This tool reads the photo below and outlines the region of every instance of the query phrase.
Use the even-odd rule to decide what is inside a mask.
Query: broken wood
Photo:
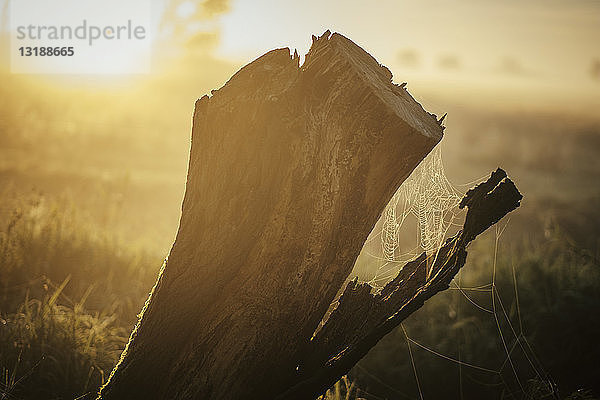
[[[451,281],[466,261],[466,246],[478,235],[505,215],[519,206],[522,196],[503,170],[497,169],[487,181],[468,191],[458,207],[469,207],[463,229],[453,237],[446,240],[445,244],[436,252],[428,255],[424,253],[404,266],[395,278],[391,281],[376,295],[371,294],[371,286],[354,280],[347,285],[336,307],[322,328],[312,340],[306,357],[301,361],[299,371],[300,381],[277,398],[284,399],[312,399],[331,386],[354,366],[376,343],[434,295],[448,288]]]
[[[443,130],[435,115],[427,113],[403,87],[393,83],[390,71],[348,38],[327,32],[314,40],[303,66],[289,49],[273,50],[241,69],[220,89],[196,101],[187,183],[178,233],[172,249],[120,361],[100,394],[100,399],[184,399],[311,398],[323,392],[352,367],[376,342],[437,292],[446,288],[450,279],[464,263],[468,241],[518,205],[520,194],[501,170],[465,197],[463,205],[469,208],[464,230],[441,247],[437,259],[425,254],[409,264],[375,297],[368,286],[355,282],[347,286],[339,304],[321,330],[313,335],[335,296],[350,273],[363,244],[394,192],[442,137]]]

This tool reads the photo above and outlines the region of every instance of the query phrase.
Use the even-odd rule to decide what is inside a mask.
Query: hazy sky
[[[600,106],[600,0],[454,0],[421,0],[415,1],[393,0],[298,1],[246,0],[151,0],[157,27],[160,20],[168,22],[161,26],[162,48],[154,51],[162,59],[171,54],[187,54],[200,51],[230,62],[239,67],[269,50],[278,47],[297,48],[302,56],[309,49],[311,34],[319,34],[328,29],[344,34],[362,46],[391,69],[397,82],[408,81],[410,90],[438,94],[452,99],[465,98],[472,102],[482,98],[489,102],[531,105],[536,103],[574,110]],[[190,47],[191,39],[203,43],[201,47]],[[159,68],[154,68],[155,74],[166,74]]]
[[[270,48],[286,46],[297,47],[304,54],[310,45],[310,34],[330,29],[345,34],[371,52],[378,60],[391,68],[397,81],[409,80],[409,85],[429,88],[443,86],[449,90],[464,90],[481,89],[488,97],[496,91],[501,102],[503,97],[518,93],[531,101],[537,92],[546,100],[560,102],[563,95],[570,100],[580,99],[600,104],[600,77],[593,71],[600,57],[600,1],[572,1],[460,0],[456,1],[430,0],[409,1],[387,0],[361,1],[357,0],[331,1],[306,0],[301,2],[257,0],[236,0],[231,3],[230,11],[222,16],[220,21],[221,37],[218,54],[228,58],[252,59]]]

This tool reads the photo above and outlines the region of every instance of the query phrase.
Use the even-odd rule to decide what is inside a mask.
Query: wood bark
[[[315,336],[315,331],[351,271],[364,242],[393,194],[415,167],[441,139],[443,130],[435,115],[427,113],[401,85],[393,84],[391,72],[348,38],[328,32],[316,39],[301,67],[297,54],[291,55],[289,49],[273,50],[239,70],[222,88],[196,101],[186,191],[177,238],[121,359],[99,396],[103,399],[195,399],[314,398],[347,372],[377,341],[437,292],[446,288],[466,258],[465,246],[479,233],[518,205],[521,196],[502,170],[496,171],[487,183],[471,191],[462,202],[469,209],[464,229],[442,247],[436,260],[425,254],[407,265],[376,297],[364,283],[347,284],[339,305]],[[433,271],[426,281],[424,271]]]

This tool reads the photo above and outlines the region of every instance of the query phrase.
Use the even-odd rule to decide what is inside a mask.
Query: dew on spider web
[[[450,183],[445,174],[439,145],[422,161],[396,192],[386,207],[376,227],[365,244],[359,260],[371,266],[370,271],[363,272],[360,280],[368,283],[376,289],[380,289],[399,272],[405,263],[413,259],[423,252],[430,254],[436,251],[443,243],[448,234],[458,226],[457,220],[462,212],[457,207],[463,195]],[[415,234],[412,239],[409,233],[411,229],[415,229]]]
[[[455,233],[462,226],[465,210],[457,209],[463,194],[446,177],[442,160],[441,147],[437,146],[417,167],[395,193],[383,212],[373,231],[364,245],[352,275],[371,285],[376,293],[395,277],[404,265],[422,253],[433,254],[442,246],[447,237]],[[494,376],[505,374],[506,364],[518,384],[517,392],[526,393],[518,377],[527,371],[519,371],[512,361],[514,348],[519,348],[528,362],[530,369],[541,383],[546,383],[546,374],[522,331],[515,328],[501,301],[495,281],[497,244],[508,222],[500,232],[496,225],[496,241],[494,251],[494,272],[490,283],[477,287],[469,288],[460,286],[460,280],[453,280],[450,289],[455,290],[473,306],[489,314],[497,328],[498,339],[502,344],[505,359],[503,365],[493,368],[477,363],[470,363],[442,353],[412,338],[402,325],[402,329],[406,338],[417,387],[421,398],[423,397],[417,375],[418,361],[412,357],[411,345],[464,368],[482,371]],[[478,303],[466,293],[472,291],[488,292],[491,296],[491,309]],[[459,187],[469,187],[484,181],[487,177],[482,178]],[[508,346],[508,339],[512,342],[512,350]],[[410,230],[416,232],[412,236]],[[515,277],[515,292],[517,284]]]

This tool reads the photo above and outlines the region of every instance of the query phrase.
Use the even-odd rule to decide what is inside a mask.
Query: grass
[[[72,307],[57,304],[60,295],[68,283],[67,278],[57,289],[51,291],[40,300],[26,297],[15,313],[6,314],[1,316],[0,352],[2,379],[0,383],[0,398],[10,399],[15,398],[58,399],[93,398],[98,388],[108,376],[128,338],[128,330],[115,323],[117,316],[97,313],[91,314],[84,310],[85,297]]]
[[[127,246],[118,238],[91,225],[67,202],[37,198],[22,203],[22,207],[15,211],[0,236],[0,275],[1,279],[0,316],[0,366],[1,374],[0,399],[24,398],[29,399],[71,399],[82,396],[91,398],[110,373],[127,341],[130,330],[154,280],[152,264],[160,265],[160,258],[151,257],[144,251]]]
[[[37,196],[26,201],[12,213],[4,231],[0,233],[0,285],[1,289],[0,304],[3,310],[13,310],[23,298],[23,291],[28,290],[32,298],[42,298],[48,289],[63,281],[67,275],[71,277],[69,284],[61,294],[66,305],[75,306],[76,299],[85,298],[87,310],[115,315],[118,322],[132,324],[156,276],[152,271],[158,271],[158,267],[151,269],[151,265],[160,266],[162,256],[152,255],[140,248],[125,244],[122,238],[97,226],[79,212],[70,201],[62,200],[50,200],[44,197]]]

